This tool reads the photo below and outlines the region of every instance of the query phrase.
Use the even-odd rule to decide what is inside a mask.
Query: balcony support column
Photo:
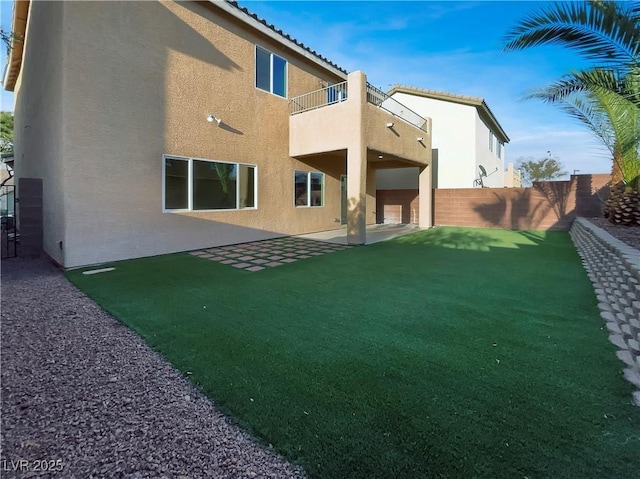
[[[419,214],[418,223],[421,228],[429,228],[433,226],[432,209],[432,197],[433,199],[432,182],[433,166],[430,164],[419,169]]]
[[[347,152],[347,240],[349,245],[360,245],[366,243],[367,164],[367,149],[364,120],[367,101],[367,82],[364,73],[358,71],[348,74],[348,80],[349,96],[347,102],[351,119],[350,124],[352,129]]]
[[[347,240],[349,245],[361,245],[366,243],[366,193],[367,161],[366,148],[350,148],[347,152]]]

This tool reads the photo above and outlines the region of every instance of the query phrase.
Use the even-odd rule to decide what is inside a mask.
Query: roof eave
[[[3,77],[3,88],[7,91],[14,91],[15,85],[21,70],[22,64],[24,44],[28,14],[30,6],[30,0],[16,0],[14,4],[11,32],[11,38],[9,51]]]
[[[347,72],[319,55],[280,31],[276,31],[274,27],[272,28],[262,21],[241,7],[237,6],[237,2],[229,2],[226,0],[208,0],[211,4],[224,11],[245,24],[270,38],[275,41],[289,48],[300,55],[324,69],[343,79],[347,79]]]
[[[244,11],[239,7],[233,5],[224,0],[209,0],[211,4],[224,11],[254,29],[292,50],[315,64],[341,78],[346,79],[348,73],[329,61],[323,59],[317,54],[273,29]],[[31,0],[16,0],[14,4],[11,46],[5,67],[3,78],[3,88],[8,91],[13,91],[22,66],[24,39],[28,14]]]
[[[508,143],[510,140],[508,136],[483,98],[478,97],[474,97],[418,88],[401,85],[395,85],[387,94],[391,96],[395,93],[400,93],[411,94],[428,98],[456,103],[474,107],[478,109],[479,113],[490,125],[495,134],[504,143]]]

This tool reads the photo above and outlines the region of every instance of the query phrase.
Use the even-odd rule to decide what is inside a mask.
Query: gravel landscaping
[[[303,472],[257,442],[228,419],[184,377],[144,343],[142,339],[102,310],[66,280],[62,273],[45,261],[19,258],[2,261],[1,372],[2,411],[0,473],[1,477],[62,477],[189,478],[204,477],[227,478],[303,478]]]
[[[601,217],[594,218],[586,218],[591,222],[602,229],[608,232],[608,233],[632,247],[640,250],[640,227],[636,226],[628,226],[614,225],[606,219]]]

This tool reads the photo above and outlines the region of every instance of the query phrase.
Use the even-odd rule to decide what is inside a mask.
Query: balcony
[[[348,96],[348,81],[336,84],[290,99],[290,114],[295,115],[327,106],[336,104],[347,100]],[[386,93],[367,83],[367,102],[414,126],[428,134],[428,120],[386,94]]]
[[[348,244],[364,244],[366,240],[367,208],[372,212],[375,204],[375,170],[387,168],[419,167],[420,215],[419,224],[424,227],[431,227],[431,167],[431,122],[369,84],[363,72],[352,72],[348,77],[347,81],[333,85],[290,99],[289,136],[289,155],[322,170],[325,164],[335,172],[340,162],[345,162],[340,170],[346,174],[346,194],[343,198],[346,211]]]
[[[290,114],[295,115],[327,106],[336,104],[347,100],[348,92],[348,81],[328,86],[318,90],[292,98],[289,103]]]
[[[431,150],[430,120],[421,116],[375,87],[366,82],[366,77],[360,72],[351,73],[347,81],[333,85],[305,94],[290,99],[290,156],[298,157],[348,149],[350,145],[361,144],[376,155],[370,155],[371,161],[382,157],[397,163],[409,163],[415,166],[426,165],[430,162]]]

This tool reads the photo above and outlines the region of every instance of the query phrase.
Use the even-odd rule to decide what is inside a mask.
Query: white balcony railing
[[[319,90],[292,98],[289,103],[290,113],[292,115],[334,104],[339,103],[346,100],[348,95],[348,83],[347,81],[328,86]]]
[[[293,115],[335,104],[347,100],[348,96],[348,82],[345,81],[305,94],[290,99],[289,106],[291,115]],[[426,119],[391,97],[381,90],[367,83],[367,102],[385,111],[428,133],[428,121]]]
[[[372,104],[405,121],[428,133],[428,121],[426,119],[388,95],[384,92],[368,83],[367,84],[367,101]]]

